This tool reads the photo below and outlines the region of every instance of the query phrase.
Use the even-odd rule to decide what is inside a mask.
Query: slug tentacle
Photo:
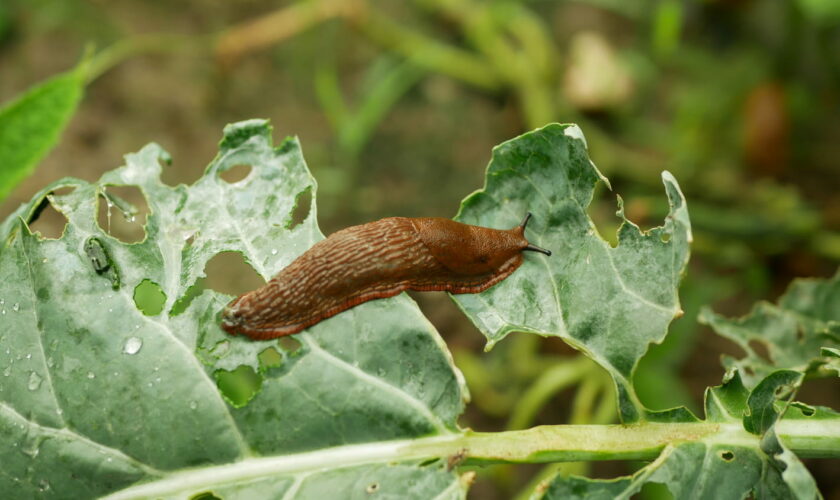
[[[530,217],[530,212],[520,225],[509,230],[499,230],[464,224],[442,218],[410,218],[394,217],[344,229],[317,243],[285,268],[261,288],[242,295],[231,302],[223,312],[222,327],[231,334],[242,333],[254,339],[269,339],[296,333],[325,319],[369,300],[390,297],[409,289],[423,291],[447,291],[451,293],[476,293],[486,290],[511,274],[522,264],[522,251],[535,251],[550,255],[550,251],[530,244],[524,237],[524,229]]]

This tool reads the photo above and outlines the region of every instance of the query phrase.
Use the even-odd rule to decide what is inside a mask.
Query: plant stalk
[[[626,459],[631,460],[654,460],[666,445],[688,442],[729,443],[735,446],[759,447],[759,437],[745,431],[739,423],[699,423],[645,423],[629,425],[561,425],[536,427],[528,430],[487,433],[469,431],[414,439],[343,446],[309,452],[271,457],[250,458],[229,464],[175,472],[155,481],[140,484],[117,492],[105,498],[112,500],[171,496],[278,475],[290,475],[383,462],[421,461],[437,458],[465,457],[466,463],[528,463]],[[840,420],[783,420],[776,425],[776,432],[785,445],[800,457],[819,458],[840,458]]]

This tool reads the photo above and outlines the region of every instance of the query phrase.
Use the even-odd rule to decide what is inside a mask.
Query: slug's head
[[[236,335],[242,331],[242,328],[245,322],[244,312],[240,304],[245,296],[243,295],[230,302],[225,308],[222,313],[221,326],[223,330],[232,335]]]
[[[500,230],[464,224],[447,219],[418,219],[418,229],[423,241],[439,262],[454,273],[466,276],[478,276],[497,273],[501,270],[514,269],[522,263],[522,251],[534,251],[550,255],[550,251],[530,244],[525,237],[524,230],[532,214],[528,213],[522,223],[510,230]]]

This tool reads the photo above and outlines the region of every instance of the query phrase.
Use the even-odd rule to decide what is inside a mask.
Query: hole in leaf
[[[145,239],[146,233],[144,228],[149,211],[145,196],[137,186],[126,186],[108,185],[101,188],[98,208],[97,223],[102,230],[111,236],[125,243],[138,243]]]
[[[259,353],[258,357],[261,367],[265,369],[277,367],[281,365],[283,361],[283,356],[273,347],[268,347],[268,348]]]
[[[660,239],[663,243],[667,243],[670,241],[671,237],[671,233],[664,231],[663,230],[660,234]]]
[[[310,213],[312,200],[312,191],[311,187],[308,187],[296,195],[294,208],[293,209],[289,220],[285,227],[288,229],[292,229],[306,220]]]
[[[156,316],[162,311],[167,297],[159,285],[145,278],[141,283],[136,286],[134,292],[134,299],[136,307],[147,316]]]
[[[262,382],[262,377],[250,367],[245,365],[242,365],[232,371],[223,370],[217,370],[214,374],[219,390],[232,406],[238,408],[247,404],[260,389]]]
[[[222,498],[217,496],[211,492],[202,492],[194,495],[190,497],[190,500],[223,500]]]
[[[775,398],[780,399],[794,389],[789,385],[785,384],[777,387],[774,392]]]
[[[55,209],[47,197],[44,197],[32,213],[27,224],[31,233],[39,233],[41,237],[47,239],[59,239],[63,234],[67,224],[68,220],[62,213]]]
[[[283,336],[278,341],[279,346],[286,352],[290,354],[294,354],[300,350],[302,346],[301,342],[295,338],[291,336]]]
[[[187,309],[194,299],[200,295],[206,288],[204,279],[200,278],[191,286],[187,289],[183,296],[176,300],[170,311],[170,316],[176,316],[182,313]]]
[[[727,462],[732,462],[730,461],[734,460],[735,456],[733,452],[728,450],[723,450],[719,452],[719,455],[721,459]]]
[[[803,416],[810,417],[816,414],[816,408],[801,402],[796,401],[791,403],[791,406],[795,407],[801,412]]]
[[[90,262],[93,269],[98,275],[103,276],[109,280],[113,289],[116,290],[120,287],[120,277],[117,267],[105,245],[99,238],[92,236],[85,241],[84,247],[84,251]]]
[[[767,345],[763,342],[756,339],[751,339],[748,344],[751,350],[759,357],[766,362],[770,363],[771,359]]]
[[[250,165],[238,164],[227,169],[219,174],[220,178],[226,182],[231,184],[239,182],[245,179],[253,169]]]
[[[366,492],[370,494],[374,493],[379,490],[380,486],[378,482],[376,482],[369,484],[366,488]]]
[[[246,261],[240,252],[227,251],[217,254],[207,262],[204,270],[206,275],[205,286],[221,293],[237,296],[262,286],[265,282]]]
[[[654,482],[646,482],[640,490],[638,497],[634,496],[634,498],[654,499],[663,500],[674,499],[674,495],[670,491],[665,484]]]

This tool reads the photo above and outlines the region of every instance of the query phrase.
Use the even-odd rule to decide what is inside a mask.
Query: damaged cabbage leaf
[[[716,500],[739,500],[750,496],[756,498],[795,498],[803,500],[814,500],[819,495],[814,479],[797,457],[780,442],[776,435],[776,427],[788,420],[810,419],[813,425],[820,425],[822,419],[836,419],[838,414],[830,410],[788,406],[777,401],[777,395],[784,387],[801,383],[802,374],[794,371],[781,371],[771,374],[750,392],[743,384],[736,370],[723,385],[707,389],[705,397],[706,422],[718,425],[719,431],[697,441],[668,444],[656,459],[632,475],[608,480],[569,476],[557,476],[538,487],[538,499],[613,499],[634,497],[647,483],[657,483],[666,486],[673,497]],[[779,417],[786,409],[785,418],[779,422]]]
[[[644,231],[624,217],[620,197],[618,215],[624,221],[618,231],[618,245],[614,248],[599,235],[587,212],[596,183],[607,181],[589,159],[583,134],[577,126],[555,124],[526,134],[497,146],[487,170],[485,187],[463,200],[457,219],[462,222],[497,228],[513,227],[528,212],[535,214],[525,233],[531,242],[554,252],[550,257],[534,254],[527,255],[521,270],[485,292],[475,295],[454,295],[454,299],[488,339],[488,348],[513,331],[559,336],[606,368],[614,378],[618,390],[621,416],[625,422],[637,421],[646,415],[632,388],[632,375],[638,361],[652,342],[662,342],[671,321],[682,313],[676,291],[688,260],[691,231],[685,200],[675,179],[665,171],[662,178],[671,208],[663,226]]]
[[[799,279],[794,281],[776,305],[761,301],[744,317],[729,320],[706,308],[701,312],[699,320],[710,326],[720,335],[738,344],[747,354],[738,360],[728,355],[723,356],[723,364],[728,369],[738,369],[747,387],[753,387],[760,380],[775,370],[784,369],[796,370],[808,374],[825,374],[835,376],[839,374],[838,354],[840,347],[840,271],[831,279]]]
[[[205,263],[221,251],[236,251],[266,280],[323,237],[316,224],[314,185],[295,138],[272,147],[270,126],[262,119],[228,125],[216,157],[196,184],[171,187],[160,182],[161,161],[169,157],[154,143],[125,158],[126,164],[93,183],[67,178],[45,188],[0,225],[0,464],[0,491],[14,498],[90,498],[114,493],[117,498],[196,494],[217,489],[226,498],[278,497],[330,486],[365,496],[368,490],[395,491],[408,485],[417,498],[460,498],[466,487],[455,473],[438,464],[430,466],[396,460],[379,463],[369,457],[380,442],[453,433],[466,396],[464,385],[439,335],[407,296],[372,302],[324,322],[297,336],[300,349],[284,349],[278,342],[256,342],[226,335],[219,327],[218,313],[231,297],[207,289],[187,301],[188,291],[204,274]],[[108,186],[138,186],[150,207],[143,241],[129,245],[110,236],[97,225],[97,204],[109,202]],[[247,406],[233,407],[216,385],[215,374],[243,366],[257,371],[263,382]],[[69,220],[63,236],[45,240],[27,227],[45,200]],[[163,304],[147,315],[134,303],[135,290],[141,283],[159,285]],[[303,222],[291,224],[296,202],[307,190],[313,198]],[[253,167],[247,177],[232,184],[219,174],[239,164]],[[275,467],[253,477],[254,462],[267,460]],[[257,356],[272,347],[276,360],[264,367]]]

